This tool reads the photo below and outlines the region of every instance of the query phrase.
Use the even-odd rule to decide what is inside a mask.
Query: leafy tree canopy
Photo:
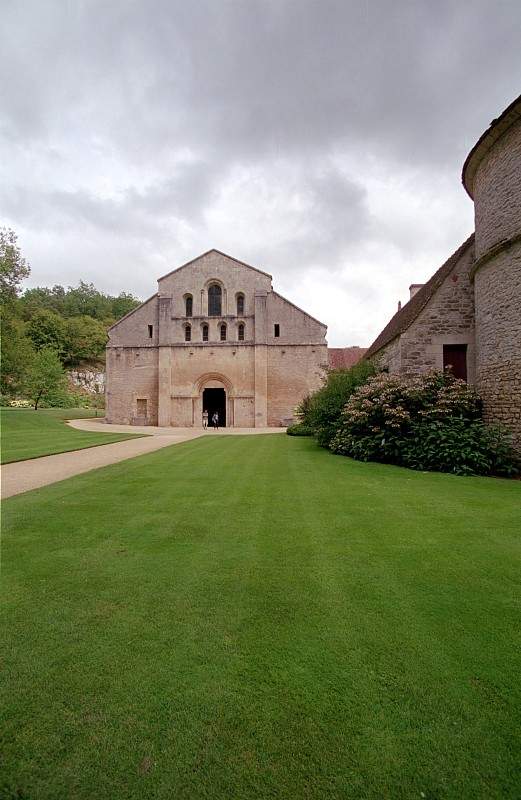
[[[81,281],[77,287],[70,286],[66,289],[60,285],[56,285],[51,288],[45,287],[38,287],[26,290],[20,300],[21,313],[24,319],[30,319],[38,310],[43,309],[51,310],[65,318],[80,316],[88,316],[110,324],[120,318],[139,305],[140,301],[129,293],[121,292],[117,297],[105,294],[97,290],[92,283]]]
[[[49,356],[39,356],[43,352],[51,351],[59,360],[62,366],[69,367],[103,361],[108,327],[139,305],[140,301],[130,293],[124,292],[114,296],[101,292],[91,283],[81,281],[77,287],[56,285],[52,287],[36,287],[27,289],[21,294],[21,283],[30,273],[29,267],[18,246],[16,232],[4,227],[0,231],[0,299],[2,303],[1,334],[1,352],[2,364],[0,386],[3,395],[15,396],[21,392],[33,363],[49,363]]]
[[[3,305],[11,302],[17,297],[21,283],[30,273],[30,268],[22,254],[17,243],[17,234],[12,230],[5,227],[0,227],[0,299]]]
[[[31,318],[26,326],[26,332],[34,347],[38,351],[45,347],[49,347],[53,349],[61,355],[65,351],[66,337],[66,322],[63,318],[53,311],[44,309],[39,309]]]
[[[32,400],[36,411],[41,400],[49,400],[57,393],[66,391],[66,378],[60,358],[57,352],[51,348],[45,347],[35,354],[27,368],[24,388],[26,396]]]
[[[107,340],[106,327],[102,322],[89,316],[85,315],[72,317],[65,321],[65,334],[64,363],[69,366],[75,366],[84,361],[100,359],[103,357]]]

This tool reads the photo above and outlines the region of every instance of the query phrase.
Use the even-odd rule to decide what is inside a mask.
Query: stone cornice
[[[466,158],[462,171],[462,182],[469,196],[474,200],[474,181],[479,165],[484,157],[492,148],[501,136],[517,121],[521,120],[521,94],[506,108],[498,118],[493,120],[487,130],[483,133]]]
[[[503,240],[492,247],[478,259],[474,263],[469,274],[471,281],[473,281],[476,273],[483,265],[503,251],[508,249],[521,241],[521,232],[505,240]]]

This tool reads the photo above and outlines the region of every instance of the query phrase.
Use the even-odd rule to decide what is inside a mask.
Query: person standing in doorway
[[[212,423],[215,429],[218,430],[219,428],[219,415],[217,411],[215,411],[212,417]]]
[[[202,415],[203,429],[205,429],[206,430],[208,426],[208,416],[209,418],[208,411],[206,410],[204,410]]]

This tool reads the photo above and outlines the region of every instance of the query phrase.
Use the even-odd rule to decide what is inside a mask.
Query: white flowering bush
[[[341,417],[340,426],[329,447],[333,452],[366,461],[378,461],[397,464],[415,469],[445,471],[460,474],[514,474],[516,470],[515,459],[507,436],[501,430],[485,425],[482,420],[482,403],[477,393],[463,381],[457,379],[449,372],[434,371],[409,379],[381,374],[369,379],[367,383],[356,390],[345,405]]]

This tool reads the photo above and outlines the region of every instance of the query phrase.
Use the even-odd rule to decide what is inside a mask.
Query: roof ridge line
[[[232,256],[216,248],[212,248],[208,250],[163,275],[157,279],[158,283],[175,273],[191,265],[195,262],[211,253],[216,253],[243,266],[255,271],[271,279],[274,279],[272,275]]]

